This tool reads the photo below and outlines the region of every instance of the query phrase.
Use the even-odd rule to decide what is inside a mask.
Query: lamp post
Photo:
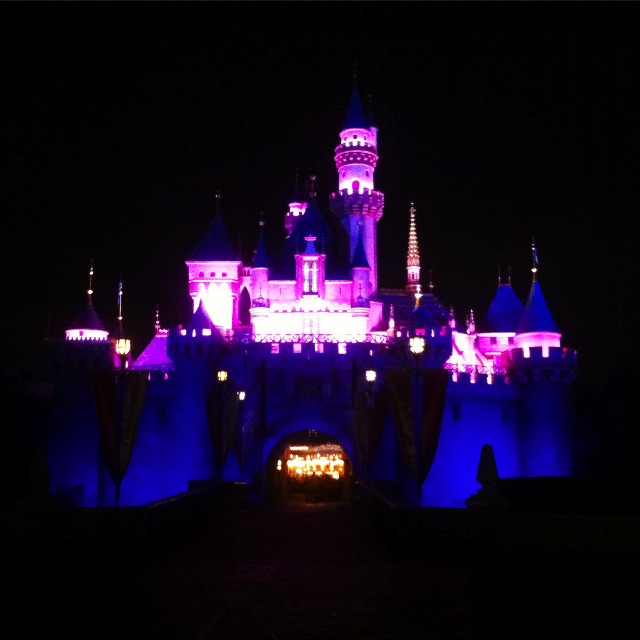
[[[421,414],[422,406],[420,377],[420,359],[425,349],[425,339],[421,336],[414,336],[410,338],[409,345],[410,350],[415,358],[413,405],[414,448],[416,471],[419,474],[420,454],[421,422]],[[419,498],[422,494],[422,489],[419,480],[416,478],[416,486]]]
[[[122,434],[124,417],[125,397],[125,378],[127,361],[127,357],[130,351],[130,340],[124,337],[118,337],[115,343],[115,350],[120,359],[120,367],[118,377],[119,394],[118,399],[117,428],[117,445],[118,467],[120,466],[120,458],[122,455],[121,446],[122,448]],[[115,488],[115,502],[117,508],[120,496],[120,477]]]
[[[244,461],[245,444],[244,423],[244,413],[243,408],[246,397],[246,393],[243,389],[236,392],[239,401],[238,414],[239,444],[239,460],[241,480],[242,480]]]
[[[370,470],[372,462],[371,458],[373,453],[372,451],[373,445],[372,433],[373,399],[373,391],[375,382],[377,377],[377,373],[375,369],[367,369],[365,372],[365,378],[367,383],[366,410],[366,426],[365,431],[362,437],[364,441],[364,454],[365,458],[363,461],[364,471],[367,481],[369,481]]]

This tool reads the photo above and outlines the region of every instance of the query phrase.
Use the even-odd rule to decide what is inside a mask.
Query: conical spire
[[[265,225],[263,212],[261,211],[259,225],[260,229],[258,242],[255,254],[253,268],[268,268],[269,264],[268,255],[266,249],[266,244],[264,236],[264,227]]]
[[[415,220],[415,216],[416,210],[413,203],[411,203],[410,210],[410,219],[409,238],[407,260],[407,267],[420,267],[420,258],[417,238]]]
[[[92,302],[92,296],[93,292],[92,285],[92,281],[94,273],[93,260],[91,260],[89,274],[89,286],[87,292],[88,297],[87,302],[82,311],[74,320],[70,327],[66,331],[67,337],[76,339],[86,334],[84,332],[102,332],[106,338],[107,333],[94,308]]]
[[[228,237],[220,212],[220,205],[221,195],[218,191],[216,194],[216,213],[204,237],[196,249],[189,258],[190,261],[240,261],[237,252],[233,247]]]
[[[368,122],[363,110],[357,87],[357,70],[354,68],[353,78],[354,82],[349,106],[343,129],[361,128],[360,129],[368,128]]]
[[[214,324],[204,305],[204,300],[201,298],[197,309],[193,314],[186,327],[188,335],[193,333],[200,334],[205,330],[214,331]]]
[[[515,332],[523,312],[524,305],[515,293],[511,285],[511,280],[510,275],[507,283],[502,283],[499,268],[498,273],[498,286],[494,297],[489,307],[487,314],[488,327],[490,331],[503,332]]]
[[[558,333],[558,330],[546,302],[538,281],[534,278],[530,291],[529,296],[517,328],[517,333],[549,332]]]
[[[409,238],[408,242],[407,263],[407,281],[406,290],[415,294],[419,294],[421,290],[420,279],[420,258],[417,238],[415,218],[416,210],[412,202],[409,211],[410,215]]]
[[[532,238],[533,266],[531,270],[533,275],[532,280],[532,284],[528,298],[517,329],[517,333],[547,332],[558,333],[558,330],[543,295],[537,276],[539,265],[536,245]]]

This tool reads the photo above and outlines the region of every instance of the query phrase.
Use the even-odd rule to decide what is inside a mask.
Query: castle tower
[[[196,311],[202,301],[211,320],[223,333],[231,330],[238,322],[238,298],[242,272],[242,262],[230,242],[220,214],[220,204],[221,194],[216,193],[216,213],[203,239],[187,261],[189,284],[189,294],[193,301],[193,310]]]
[[[296,176],[296,181],[291,199],[289,203],[289,209],[285,216],[285,221],[286,237],[288,238],[291,234],[295,225],[302,215],[303,216],[307,206],[307,204],[304,200],[301,194],[298,181],[298,176]]]
[[[368,262],[371,267],[371,278],[372,294],[377,290],[377,245],[376,226],[383,214],[384,194],[374,190],[374,172],[378,158],[377,151],[377,129],[363,111],[357,88],[354,84],[347,117],[340,135],[341,144],[335,149],[334,161],[338,172],[338,191],[331,194],[330,201],[331,210],[342,222],[349,236],[350,248],[349,259],[353,260],[360,231],[360,220],[363,222],[363,242]]]
[[[411,202],[410,213],[410,219],[409,238],[407,258],[407,281],[406,290],[419,298],[421,293],[420,276],[420,258],[416,231],[415,218],[416,209]]]
[[[515,339],[515,347],[527,350],[531,347],[541,347],[546,354],[550,347],[561,347],[561,334],[558,330],[544,297],[537,278],[538,266],[538,257],[535,242],[532,242],[533,263],[532,270],[532,283],[529,296],[517,327]]]
[[[88,298],[87,303],[80,315],[76,317],[70,328],[65,331],[65,336],[67,341],[73,341],[77,340],[86,341],[99,341],[104,342],[108,341],[108,334],[101,322],[93,306],[92,299],[93,292],[92,287],[92,281],[94,273],[93,261],[91,261],[89,276],[89,287],[87,291]]]
[[[259,223],[260,229],[258,242],[251,271],[251,290],[252,306],[256,306],[263,307],[268,306],[269,268],[269,263],[264,234],[264,229],[265,223],[262,215]]]
[[[66,367],[71,370],[84,371],[105,369],[109,366],[110,360],[111,343],[109,339],[109,334],[102,324],[92,303],[92,283],[94,272],[93,260],[90,265],[88,294],[87,304],[65,332],[64,346],[61,352]]]

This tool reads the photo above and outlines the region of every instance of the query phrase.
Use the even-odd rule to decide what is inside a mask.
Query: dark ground
[[[59,637],[85,640],[330,639],[446,639],[576,637],[586,634],[614,638],[630,637],[639,622],[640,570],[639,515],[522,513],[468,509],[427,509],[391,512],[368,508],[357,496],[352,503],[302,503],[286,506],[224,506],[198,511],[175,509],[167,518],[136,509],[80,510],[43,509],[2,514],[2,567],[4,622],[20,637]]]

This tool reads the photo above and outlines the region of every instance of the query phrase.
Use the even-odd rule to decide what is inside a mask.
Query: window
[[[490,339],[490,344],[495,345],[497,344],[497,338],[496,336],[492,336]]]
[[[214,273],[216,272],[211,272],[210,275],[210,277],[214,278],[216,274]]]
[[[303,266],[303,293],[307,294],[312,293],[318,293],[318,275],[317,262],[314,260],[305,260]]]

